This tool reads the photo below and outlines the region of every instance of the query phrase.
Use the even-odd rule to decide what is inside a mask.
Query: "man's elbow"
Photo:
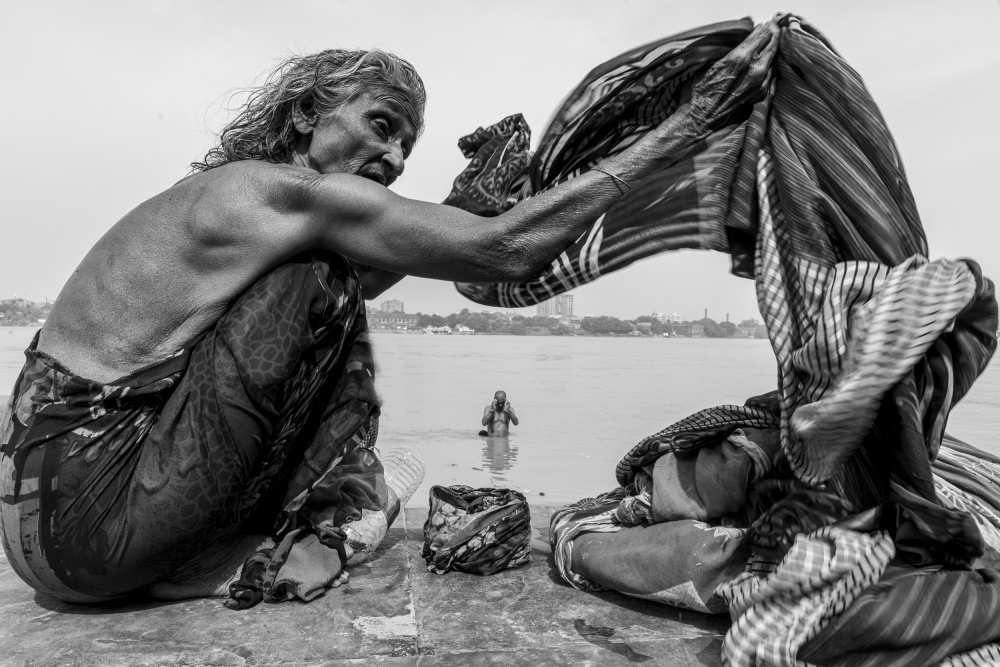
[[[529,235],[521,235],[504,239],[496,246],[493,261],[493,267],[499,270],[498,280],[504,282],[522,283],[532,279],[550,263],[552,259],[539,252],[537,244],[533,243]]]

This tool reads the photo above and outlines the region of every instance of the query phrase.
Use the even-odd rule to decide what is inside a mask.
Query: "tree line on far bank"
[[[641,335],[661,336],[665,334],[686,336],[697,335],[712,338],[725,338],[735,336],[739,328],[753,328],[754,338],[766,338],[766,331],[763,324],[753,319],[745,319],[737,325],[730,322],[717,322],[709,318],[675,324],[664,323],[651,316],[640,316],[632,320],[624,320],[610,316],[584,317],[579,320],[579,328],[565,323],[554,317],[528,316],[495,312],[471,312],[465,307],[461,312],[444,315],[416,313],[418,328],[447,326],[453,328],[460,325],[473,329],[478,334],[519,335],[631,335],[636,331]],[[701,331],[695,335],[692,329],[696,325],[701,325]]]
[[[51,310],[51,303],[42,304],[16,298],[0,300],[0,326],[38,326],[48,315]]]

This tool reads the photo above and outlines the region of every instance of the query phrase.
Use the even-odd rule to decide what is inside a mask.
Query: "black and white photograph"
[[[1000,276],[1000,3],[996,0],[712,0],[509,0],[82,1],[6,2],[0,10],[4,144],[0,265],[0,667],[465,667],[506,666],[910,667],[1000,665],[1000,327],[995,280]]]

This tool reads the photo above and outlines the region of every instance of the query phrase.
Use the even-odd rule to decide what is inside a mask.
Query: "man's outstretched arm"
[[[306,248],[319,246],[396,273],[463,282],[524,281],[543,269],[561,250],[569,246],[620,198],[627,183],[636,183],[688,156],[711,132],[729,123],[735,109],[763,98],[769,80],[770,56],[778,47],[773,27],[768,24],[759,27],[738,47],[718,62],[697,85],[693,99],[623,152],[601,162],[598,168],[532,197],[495,218],[482,218],[455,208],[401,197],[376,183],[355,176],[309,172],[287,175],[294,185],[283,205],[295,212]]]

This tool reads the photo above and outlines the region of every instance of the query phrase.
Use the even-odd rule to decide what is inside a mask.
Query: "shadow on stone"
[[[82,604],[63,602],[48,594],[34,591],[34,602],[40,607],[48,611],[73,615],[105,615],[122,614],[180,605],[190,602],[190,600],[159,600],[140,593],[104,602]]]
[[[596,646],[609,650],[624,657],[631,663],[650,661],[651,657],[637,652],[624,642],[611,640],[617,632],[612,628],[600,626],[589,626],[584,619],[575,619],[574,628],[580,636]]]

